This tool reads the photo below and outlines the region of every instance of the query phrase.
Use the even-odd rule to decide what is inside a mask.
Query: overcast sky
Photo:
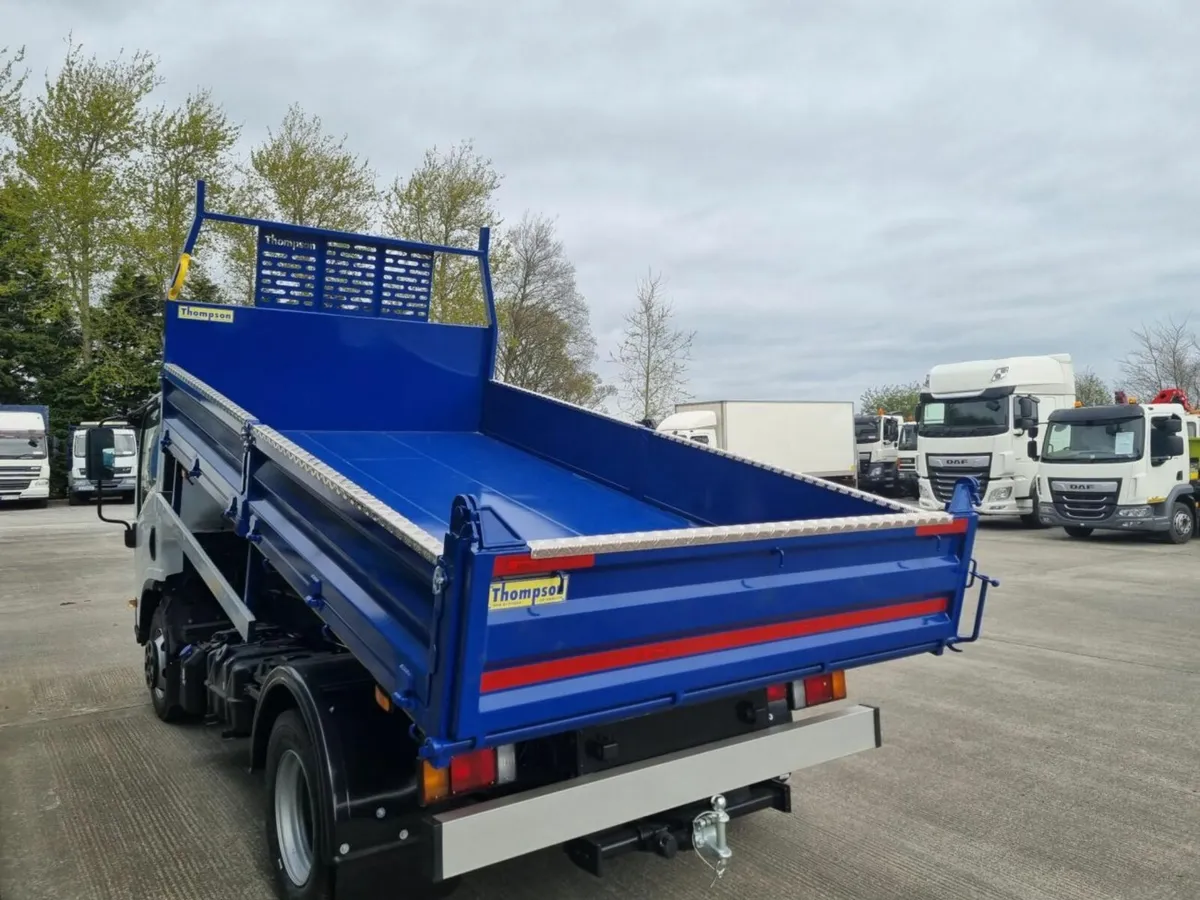
[[[369,158],[384,182],[415,168],[425,147],[471,138],[505,176],[498,204],[510,220],[529,209],[555,215],[590,307],[603,358],[615,344],[638,278],[649,266],[665,274],[681,327],[696,329],[691,391],[699,398],[855,399],[870,384],[920,379],[934,363],[994,356],[1062,352],[1112,378],[1137,322],[1188,314],[1200,293],[1200,4],[1192,0],[631,0],[624,2],[273,0],[180,3],[145,0],[0,0],[0,45],[25,44],[36,76],[59,64],[67,31],[100,55],[145,48],[160,55],[164,103],[207,85],[255,144],[296,100]]]

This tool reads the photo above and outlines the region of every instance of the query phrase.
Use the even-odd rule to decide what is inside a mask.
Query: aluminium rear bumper
[[[433,817],[433,878],[440,881],[706,798],[882,745],[878,709],[858,704],[748,735],[730,739],[446,813]]]

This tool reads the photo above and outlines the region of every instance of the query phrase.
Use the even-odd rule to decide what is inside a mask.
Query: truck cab
[[[873,415],[857,415],[854,420],[855,438],[858,454],[858,480],[860,488],[874,493],[893,494],[899,487],[898,470],[900,430],[903,424],[903,415],[885,414],[881,411]]]
[[[137,453],[137,443],[134,429],[125,421],[106,421],[105,425],[112,428],[114,440],[113,451],[114,463],[113,478],[102,483],[101,487],[105,496],[109,498],[118,496],[129,501],[133,500],[137,483],[136,467]],[[69,505],[80,505],[95,497],[98,485],[88,480],[86,469],[86,437],[89,430],[99,427],[100,422],[81,422],[70,429],[67,487]]]
[[[1098,529],[1157,534],[1175,545],[1188,542],[1196,532],[1196,483],[1186,435],[1196,429],[1196,417],[1178,404],[1129,404],[1056,410],[1050,415],[1043,441],[1038,475],[1041,519],[1047,524],[1062,526],[1070,537],[1085,538]]]
[[[49,498],[50,484],[50,464],[49,441],[47,436],[48,412],[44,406],[0,405],[0,505],[14,501],[31,503],[38,506],[46,506]]]
[[[919,497],[917,468],[918,446],[918,427],[916,421],[906,421],[901,426],[898,448],[897,475],[898,487],[902,496],[915,498]]]
[[[1055,410],[1072,409],[1075,403],[1073,365],[1069,354],[982,360],[934,366],[921,393],[917,416],[920,451],[917,458],[919,501],[922,509],[943,509],[960,477],[973,476],[978,480],[981,502],[979,513],[984,516],[1019,516],[1024,524],[1037,528],[1041,523],[1037,489],[1038,426]]]
[[[678,411],[666,417],[657,427],[657,431],[668,434],[706,446],[718,447],[717,414],[712,410],[690,410],[686,411]]]

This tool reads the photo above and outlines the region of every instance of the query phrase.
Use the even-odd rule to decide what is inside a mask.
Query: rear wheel
[[[332,900],[333,895],[330,860],[329,837],[326,831],[326,819],[320,813],[320,773],[312,740],[298,711],[288,710],[281,714],[273,725],[266,752],[267,805],[267,840],[273,872],[280,896],[293,900]]]
[[[1088,538],[1093,532],[1094,528],[1083,526],[1064,526],[1064,530],[1069,537],[1076,538]]]
[[[1030,528],[1041,528],[1046,527],[1041,517],[1039,499],[1037,493],[1031,494],[1032,507],[1032,511],[1021,516],[1021,521],[1024,526]]]
[[[1183,544],[1188,542],[1193,535],[1195,528],[1195,513],[1190,505],[1179,500],[1172,507],[1170,526],[1166,534],[1167,540],[1173,544]]]

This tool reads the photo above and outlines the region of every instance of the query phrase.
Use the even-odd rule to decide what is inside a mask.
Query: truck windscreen
[[[1140,460],[1144,450],[1145,418],[1139,417],[1121,420],[1097,422],[1069,422],[1051,423],[1046,435],[1041,460],[1047,463],[1095,463]]]
[[[879,419],[876,417],[855,417],[855,435],[857,444],[873,443],[879,440]]]
[[[916,423],[907,423],[902,426],[900,441],[898,449],[902,451],[912,451],[918,449],[918,440],[917,427]]]
[[[135,437],[132,431],[115,431],[114,436],[114,456],[132,456],[136,454],[136,444]],[[81,459],[85,458],[86,436],[86,431],[77,431],[74,436],[73,447],[74,458]]]
[[[925,402],[918,408],[918,432],[921,437],[956,437],[998,435],[1008,430],[1008,407],[1011,400],[1007,397],[994,398],[970,398],[941,400]]]
[[[41,459],[46,457],[45,438],[43,434],[34,433],[0,432],[0,459]]]

